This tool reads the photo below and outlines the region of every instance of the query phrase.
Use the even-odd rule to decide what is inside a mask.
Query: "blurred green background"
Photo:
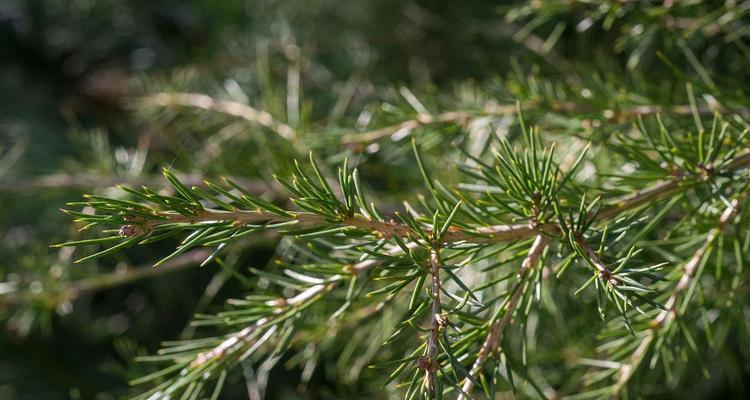
[[[325,151],[325,134],[357,125],[380,99],[392,99],[401,85],[433,98],[436,105],[447,98],[473,103],[477,87],[510,103],[523,96],[533,100],[549,89],[536,76],[557,84],[586,81],[612,98],[647,99],[656,104],[685,104],[684,83],[715,84],[729,102],[745,102],[750,59],[744,40],[748,34],[747,9],[743,2],[685,2],[684,7],[667,8],[664,2],[516,2],[505,4],[489,1],[238,1],[0,0],[0,391],[0,399],[112,398],[128,393],[128,381],[143,374],[147,367],[133,362],[133,356],[153,353],[162,341],[188,335],[190,315],[243,292],[239,284],[211,268],[196,269],[188,259],[171,273],[139,274],[171,244],[140,248],[93,264],[73,265],[71,249],[58,250],[47,247],[76,235],[76,228],[58,208],[87,192],[110,193],[115,183],[164,185],[158,170],[167,164],[192,179],[225,175],[267,181],[274,164],[255,142],[235,141],[232,125],[207,115],[150,109],[137,102],[142,96],[167,90],[223,94],[258,105],[292,125],[322,133],[313,142]],[[301,370],[278,371],[271,374],[268,397],[296,397]],[[273,255],[275,242],[271,240],[232,254],[234,265],[262,265]],[[331,397],[339,384],[322,372],[311,379],[305,393],[311,398]],[[411,191],[402,184],[406,177],[395,174],[370,184],[389,194]],[[371,176],[383,171],[382,164],[404,162],[401,153],[370,156]],[[288,89],[296,78],[304,89],[297,114],[289,113]],[[246,397],[241,381],[227,389],[226,398]],[[97,276],[132,276],[106,283]],[[724,21],[718,20],[729,9],[738,10]],[[713,387],[710,392],[720,396],[724,387]],[[746,371],[728,379],[747,379]]]

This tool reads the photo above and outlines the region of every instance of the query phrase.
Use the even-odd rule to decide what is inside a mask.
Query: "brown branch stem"
[[[608,281],[612,279],[617,279],[612,276],[610,270],[606,266],[606,264],[602,261],[597,253],[585,239],[579,236],[575,238],[576,243],[581,247],[586,254],[589,260],[596,270],[597,270],[599,278],[605,281]]]
[[[414,118],[406,121],[367,132],[347,134],[342,137],[342,144],[347,145],[370,143],[394,135],[399,137],[406,136],[420,127],[443,124],[451,124],[464,125],[475,117],[515,115],[518,111],[516,104],[488,104],[484,109],[476,111],[453,111],[435,114],[419,114]],[[690,105],[677,105],[669,106],[647,105],[635,106],[629,109],[617,111],[607,109],[601,110],[582,103],[562,102],[546,106],[556,112],[569,113],[592,113],[600,111],[602,118],[612,121],[619,121],[639,115],[645,116],[665,113],[679,115],[690,115],[694,112]],[[703,106],[697,108],[697,112],[702,115],[710,115],[718,111],[727,111],[720,108]],[[521,109],[530,110],[543,108],[538,102],[526,102],[521,104]],[[732,111],[743,115],[750,115],[750,108],[743,108]]]
[[[518,302],[522,298],[524,283],[524,278],[528,272],[537,264],[549,242],[550,238],[541,233],[538,233],[521,265],[519,273],[519,280],[508,301],[504,303],[503,307],[505,311],[501,319],[491,323],[488,332],[469,373],[472,378],[476,378],[481,370],[482,366],[491,354],[495,353],[499,350],[502,340],[504,329],[510,322]],[[474,381],[468,378],[463,382],[462,391],[467,394],[470,395],[474,385]],[[457,399],[464,400],[465,396],[461,393]]]
[[[267,317],[261,319],[231,336],[217,346],[210,350],[198,354],[190,365],[192,367],[199,366],[210,360],[223,357],[225,354],[238,346],[243,346],[250,343],[252,334],[258,329],[272,322],[273,317]],[[329,283],[315,285],[291,297],[278,299],[267,302],[267,305],[275,307],[274,315],[281,314],[286,308],[299,306],[316,297],[324,292],[332,290],[346,280],[340,279]],[[356,271],[364,272],[375,266],[382,264],[383,260],[364,260],[350,267]]]
[[[197,354],[193,360],[189,365],[189,368],[196,368],[201,366],[210,361],[215,361],[221,359],[225,356],[252,343],[253,334],[259,329],[269,325],[275,320],[274,316],[280,315],[286,310],[300,306],[313,299],[323,293],[332,289],[336,286],[337,282],[314,285],[294,296],[277,301],[272,305],[276,307],[273,312],[273,316],[265,317],[260,319],[253,324],[230,336],[212,349]],[[270,335],[274,333],[273,327],[265,334]]]
[[[627,384],[648,352],[659,330],[670,325],[678,316],[677,303],[682,295],[689,287],[694,278],[700,264],[709,248],[722,232],[725,227],[736,213],[739,203],[738,199],[734,199],[721,215],[717,226],[708,232],[705,243],[698,249],[684,265],[680,278],[672,293],[665,303],[665,310],[661,311],[653,321],[651,330],[649,330],[631,355],[628,362],[620,367],[619,376],[613,390],[612,398],[617,398],[620,392]]]
[[[147,230],[163,224],[182,223],[194,223],[214,221],[231,221],[240,225],[267,222],[297,221],[301,223],[332,223],[321,216],[309,213],[296,213],[284,216],[261,210],[253,211],[229,211],[205,209],[193,215],[187,216],[172,212],[162,212],[157,215],[162,218],[147,222],[143,228]],[[443,243],[467,242],[472,243],[488,243],[527,239],[536,236],[540,231],[552,235],[559,235],[563,230],[556,224],[550,223],[538,225],[529,223],[483,226],[468,230],[454,226],[450,227],[443,237]],[[597,216],[597,221],[606,221],[616,217],[623,213],[682,190],[686,187],[682,180],[675,178],[666,181],[658,182],[651,186],[610,202],[610,206],[602,210]],[[342,226],[349,226],[370,231],[387,238],[396,236],[409,239],[415,235],[409,226],[391,220],[385,221],[375,220],[355,215],[333,223]],[[728,162],[723,170],[729,172],[739,170],[750,166],[750,151],[746,151]]]
[[[159,187],[167,184],[162,176],[156,177],[122,177],[111,174],[94,174],[86,173],[82,174],[56,173],[47,175],[4,180],[0,181],[0,192],[23,192],[50,189],[85,188],[105,188],[120,185],[131,187],[147,186],[152,187]],[[233,176],[229,178],[254,194],[259,194],[276,191],[271,185],[261,182]],[[204,180],[201,176],[193,174],[177,174],[178,179],[188,186],[195,186],[203,184]]]
[[[442,309],[440,295],[441,286],[440,275],[441,263],[438,250],[433,248],[430,253],[430,264],[431,286],[430,294],[431,300],[430,331],[425,356],[421,358],[418,362],[419,367],[425,370],[425,376],[424,385],[433,397],[437,391],[436,374],[438,367],[437,357],[439,349],[439,339],[440,331],[445,322],[442,315]]]
[[[244,225],[260,223],[273,223],[291,221],[295,221],[299,223],[320,224],[328,222],[324,217],[309,213],[294,213],[287,216],[275,214],[264,210],[248,211],[244,210],[230,211],[211,209],[202,209],[191,215],[185,215],[173,212],[159,212],[156,219],[145,222],[141,228],[147,231],[166,224],[213,222],[219,221],[232,222],[238,225]],[[468,242],[477,243],[486,243],[519,239],[528,237],[538,229],[529,224],[519,224],[515,225],[500,225],[477,228],[475,232],[462,230],[457,227],[451,227],[442,238],[444,243]],[[390,220],[384,221],[369,219],[359,215],[343,218],[334,224],[368,230],[386,238],[395,237],[408,238],[413,237],[414,233],[410,227]],[[551,233],[556,231],[556,226],[552,224],[546,224],[540,228]]]
[[[623,197],[613,202],[611,206],[601,211],[596,218],[599,222],[611,219],[628,210],[634,209],[640,206],[648,203],[656,199],[664,197],[670,194],[675,193],[681,190],[680,182],[676,180],[672,180],[657,183],[652,186],[642,190],[639,190],[629,195]]]
[[[153,105],[161,107],[191,107],[225,114],[241,118],[248,121],[265,127],[275,132],[283,138],[289,141],[294,141],[297,135],[296,131],[290,126],[277,120],[269,113],[263,110],[258,110],[247,104],[234,101],[221,100],[215,99],[208,95],[197,93],[162,92],[138,99],[140,102],[147,105]]]

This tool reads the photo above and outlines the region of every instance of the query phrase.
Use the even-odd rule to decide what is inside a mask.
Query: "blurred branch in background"
[[[167,185],[162,176],[139,178],[122,178],[107,174],[95,175],[82,173],[75,174],[60,173],[56,174],[44,175],[12,181],[0,180],[0,192],[10,193],[15,192],[26,192],[50,189],[104,189],[120,185],[131,187],[147,186],[156,187]],[[230,177],[231,180],[241,185],[254,194],[263,194],[273,191],[265,182],[253,181],[240,177]],[[184,175],[178,174],[179,178],[188,185],[202,185],[204,178],[198,175]]]

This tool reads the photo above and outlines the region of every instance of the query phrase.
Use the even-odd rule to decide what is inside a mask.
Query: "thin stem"
[[[643,189],[622,197],[612,202],[612,205],[598,213],[596,217],[597,221],[604,221],[609,220],[617,216],[626,211],[634,209],[663,197],[682,191],[686,186],[679,176],[675,176],[673,179],[657,183],[647,188]],[[725,171],[732,172],[743,169],[750,166],[750,151],[747,151],[735,157],[724,166]]]
[[[599,256],[590,244],[585,240],[579,236],[575,238],[576,243],[583,249],[591,263],[598,272],[599,277],[604,280],[608,280],[613,278],[610,270],[607,268],[605,263],[601,260]]]
[[[284,216],[261,210],[248,211],[244,210],[230,211],[211,209],[203,209],[192,215],[185,215],[174,212],[157,212],[158,219],[150,220],[143,225],[143,230],[150,230],[166,224],[213,222],[220,221],[233,222],[239,225],[244,225],[269,222],[273,223],[291,221],[296,221],[300,223],[316,224],[329,223],[324,217],[309,213],[296,213],[289,216]],[[483,243],[512,240],[526,237],[537,229],[527,223],[517,225],[500,225],[477,228],[475,232],[461,230],[457,227],[450,229],[443,237],[443,242],[448,243],[462,242]],[[382,221],[370,219],[357,215],[350,217],[342,218],[337,224],[371,231],[383,237],[388,238],[396,237],[407,238],[414,236],[414,232],[409,226],[391,221]],[[553,232],[555,229],[555,225],[547,224],[541,228]]]
[[[673,180],[672,181],[660,182],[648,188],[634,192],[617,200],[609,207],[601,211],[596,218],[599,221],[609,220],[625,211],[633,209],[650,202],[681,190],[681,186],[679,181]]]
[[[370,269],[376,266],[384,263],[384,260],[376,259],[370,259],[361,261],[351,266],[350,269],[351,272],[359,275],[363,274]],[[403,253],[403,249],[399,246],[395,246],[384,253],[390,256],[394,256],[399,255]],[[409,242],[404,245],[408,248],[411,249],[417,248],[420,245],[416,242]]]
[[[543,254],[550,240],[549,236],[539,233],[532,244],[527,255],[522,262],[519,274],[519,280],[509,299],[503,306],[505,311],[501,319],[491,323],[488,333],[478,353],[477,357],[470,371],[471,378],[476,378],[481,370],[483,365],[490,355],[498,352],[501,344],[504,330],[510,322],[518,302],[522,297],[524,284],[523,281],[528,272],[535,266]],[[474,380],[468,378],[463,382],[462,391],[467,394],[470,395],[474,385]],[[465,396],[462,393],[457,399],[464,400]]]
[[[489,116],[496,116],[515,115],[518,111],[516,104],[507,104],[501,105],[491,104],[478,111],[454,111],[436,114],[428,114],[420,113],[415,118],[393,125],[362,133],[347,134],[342,137],[342,143],[346,145],[370,143],[394,135],[402,137],[421,127],[433,125],[446,124],[466,125],[472,119]],[[583,103],[561,102],[549,105],[555,112],[572,113],[592,113],[602,111],[602,118],[614,121],[620,121],[638,115],[653,115],[665,113],[676,115],[691,115],[693,111],[690,105],[659,106],[655,105],[641,105],[617,112],[608,109],[604,110],[597,109]],[[728,111],[712,107],[697,107],[697,112],[702,115],[711,115],[718,111]],[[540,108],[539,102],[527,102],[521,104],[521,109],[532,110]],[[750,108],[742,108],[732,111],[745,116],[750,115]]]
[[[205,94],[195,93],[161,92],[139,99],[143,104],[165,107],[175,106],[190,107],[217,112],[241,118],[253,123],[266,127],[275,132],[283,138],[291,142],[296,141],[297,133],[291,126],[277,120],[269,113],[265,111],[256,109],[247,104],[233,101],[221,100],[215,99]]]
[[[444,324],[440,295],[441,286],[440,275],[441,263],[438,250],[433,248],[430,253],[430,262],[431,288],[430,295],[432,300],[430,322],[430,331],[427,345],[425,358],[420,360],[420,365],[425,371],[425,384],[431,396],[435,396],[437,389],[436,378],[436,373],[438,369],[437,357],[439,349],[439,337],[441,328]]]
[[[109,174],[78,174],[57,173],[21,179],[0,181],[0,192],[23,192],[47,189],[88,188],[105,188],[120,185],[131,187],[138,187],[142,186],[157,187],[165,184],[163,176],[155,177],[120,177]],[[251,180],[236,176],[229,178],[254,194],[262,194],[270,192],[274,192],[275,197],[279,197],[277,191],[272,186],[260,181]],[[193,174],[178,174],[178,179],[188,186],[202,185],[204,178],[200,176]]]
[[[231,221],[241,225],[265,222],[280,222],[296,220],[301,223],[332,223],[321,216],[309,213],[297,213],[290,216],[281,216],[264,210],[250,211],[229,211],[205,209],[193,215],[187,216],[172,212],[159,212],[158,216],[164,218],[147,222],[144,228],[148,230],[160,225],[176,223],[193,223],[213,221]],[[450,227],[441,240],[445,243],[467,242],[472,243],[488,243],[527,239],[535,236],[541,231],[550,234],[558,234],[563,231],[558,225],[549,223],[536,226],[532,222],[512,225],[498,225],[479,227],[468,230],[455,226]],[[650,187],[615,200],[611,206],[601,211],[597,216],[598,221],[610,220],[625,212],[682,190],[686,187],[680,180],[671,180],[657,183]],[[391,221],[372,220],[359,215],[343,218],[336,224],[340,226],[349,226],[370,231],[386,238],[394,237],[407,238],[413,237],[414,233],[409,226]],[[725,171],[735,171],[750,166],[750,151],[737,156],[725,166]]]
[[[275,307],[272,316],[265,317],[260,319],[253,324],[232,335],[218,345],[211,349],[196,355],[188,367],[196,368],[201,366],[208,362],[216,362],[244,347],[252,342],[253,335],[257,330],[270,325],[282,314],[290,309],[301,306],[314,299],[325,291],[329,291],[335,287],[337,282],[315,285],[292,297],[272,301],[274,302],[267,305]]]
[[[273,322],[273,317],[267,317],[259,320],[252,325],[247,327],[233,335],[211,350],[198,354],[190,365],[193,367],[199,366],[211,360],[224,357],[225,354],[239,346],[249,344],[251,336],[257,329],[270,324]],[[266,304],[275,308],[274,315],[282,314],[285,310],[305,304],[324,292],[329,291],[337,287],[341,283],[346,281],[339,276],[336,276],[337,279],[330,283],[315,285],[294,296],[288,298],[284,298],[268,301]],[[383,260],[365,260],[352,266],[353,270],[364,272],[375,266],[382,264]],[[439,300],[439,286],[437,294]]]

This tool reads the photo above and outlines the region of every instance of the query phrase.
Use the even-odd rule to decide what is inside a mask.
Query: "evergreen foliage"
[[[133,399],[214,399],[246,395],[236,388],[246,385],[251,397],[393,398],[632,398],[746,394],[749,327],[748,304],[750,145],[748,2],[646,1],[519,2],[492,8],[491,16],[465,10],[452,15],[453,6],[403,6],[415,35],[452,35],[444,48],[460,61],[432,66],[429,50],[414,50],[407,75],[399,76],[391,54],[379,47],[367,48],[371,25],[334,38],[323,27],[303,28],[330,6],[277,5],[284,29],[269,23],[269,38],[253,33],[229,44],[233,64],[208,72],[195,68],[136,78],[126,99],[133,125],[153,131],[131,148],[110,149],[106,134],[79,130],[73,137],[93,150],[69,165],[64,186],[92,189],[79,201],[69,202],[63,211],[74,218],[76,231],[55,245],[60,257],[36,256],[30,278],[13,281],[5,267],[0,275],[0,318],[18,331],[34,331],[34,317],[66,309],[80,297],[166,273],[191,274],[196,263],[223,289],[207,289],[189,327],[148,354],[131,343],[126,351],[139,362],[127,368]],[[123,273],[101,271],[116,260],[142,260],[148,266]],[[316,48],[316,43],[343,49],[356,38],[360,49],[351,59]],[[293,370],[289,391],[268,387],[280,370]],[[492,37],[507,54],[475,54]],[[43,188],[62,179],[60,174],[36,179],[27,190]],[[384,13],[365,8],[347,11],[354,17]],[[65,280],[46,273],[51,267],[64,272]],[[236,55],[252,51],[252,64]]]

